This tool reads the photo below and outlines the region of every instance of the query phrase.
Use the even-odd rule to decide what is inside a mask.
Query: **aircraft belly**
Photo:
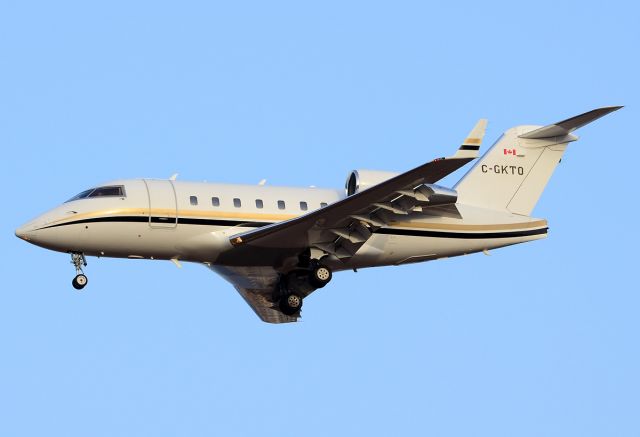
[[[489,249],[493,249],[538,239],[545,238],[546,234],[501,238],[458,238],[420,237],[397,235],[374,235],[360,250],[355,256],[344,263],[342,268],[336,268],[340,270],[355,268],[362,268],[387,265],[398,265],[408,263],[421,262],[479,252]]]
[[[81,251],[88,255],[110,257],[158,259],[176,258],[182,260],[232,266],[246,266],[265,265],[264,259],[278,259],[273,264],[265,264],[284,271],[298,258],[281,254],[298,252],[284,248],[247,247],[240,251],[230,245],[228,237],[246,229],[238,227],[214,226],[200,226],[181,224],[174,228],[150,228],[147,222],[131,223],[99,222],[60,227],[55,235],[61,242],[67,242],[65,247],[52,240],[47,247],[65,252],[72,251]],[[373,234],[353,257],[340,260],[329,258],[324,261],[336,271],[349,269],[420,262],[477,252],[542,238],[547,234],[494,238],[468,238],[472,233],[461,234],[460,238],[451,235],[436,236],[432,234],[406,235],[406,228],[384,228]],[[67,245],[72,241],[72,246]]]
[[[168,259],[175,258],[187,261],[208,262],[214,261],[223,246],[228,243],[228,238],[219,235],[218,228],[205,228],[198,226],[179,225],[175,228],[163,227],[150,228],[147,222],[135,223],[94,223],[87,227],[88,236],[82,240],[81,250],[88,255],[95,256],[156,259]]]
[[[278,259],[271,267],[286,270],[288,265],[298,260],[288,256],[279,257],[279,253],[287,252],[285,248],[248,247],[240,252],[229,244],[229,236],[244,231],[239,227],[197,226],[182,223],[174,228],[150,228],[147,222],[131,223],[99,222],[96,223],[72,225],[56,228],[64,234],[55,233],[57,238],[68,243],[64,248],[53,240],[47,247],[62,251],[80,251],[93,256],[158,259],[176,258],[186,261],[205,262],[222,265],[237,266],[263,265],[265,259]],[[395,227],[383,229],[373,234],[354,256],[346,259],[325,259],[326,263],[336,271],[348,269],[419,262],[477,252],[542,238],[547,234],[493,238],[468,237],[473,233],[465,233],[459,238],[450,235],[436,236],[431,233],[416,235],[405,235],[413,230]],[[74,243],[68,247],[69,240]]]

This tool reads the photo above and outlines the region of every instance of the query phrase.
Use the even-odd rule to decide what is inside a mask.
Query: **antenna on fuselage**
[[[258,184],[259,186],[263,186],[265,185],[267,181],[266,179],[262,179]]]
[[[169,180],[174,181],[176,180],[179,174],[180,173],[174,173],[169,179]]]

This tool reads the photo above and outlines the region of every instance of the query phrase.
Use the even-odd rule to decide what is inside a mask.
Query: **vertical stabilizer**
[[[588,112],[548,126],[519,126],[507,130],[463,178],[458,183],[455,188],[458,193],[458,202],[489,209],[507,211],[517,214],[530,215],[556,167],[563,155],[569,142],[575,141],[579,138],[571,134],[574,130],[622,107],[605,107]]]

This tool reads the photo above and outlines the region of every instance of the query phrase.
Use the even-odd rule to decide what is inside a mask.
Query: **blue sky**
[[[330,435],[547,436],[637,436],[640,432],[640,365],[637,278],[638,219],[635,154],[639,116],[638,7],[632,2],[447,2],[433,7],[424,2],[242,2],[39,2],[0,2],[0,163],[4,180],[0,312],[0,436]],[[599,106],[621,104],[627,107],[579,131],[582,139],[570,147],[533,214],[550,220],[550,235],[546,240],[466,257],[409,266],[341,273],[306,301],[302,324],[275,327],[261,323],[231,287],[202,266],[188,265],[179,270],[169,262],[89,259],[89,285],[81,294],[70,288],[73,271],[67,256],[23,243],[12,234],[17,226],[90,186],[120,177],[167,177],[178,171],[181,179],[229,182],[339,187],[354,167],[401,171],[454,150],[478,118],[487,117],[489,143],[512,125],[551,123]],[[453,185],[462,172],[444,181]]]

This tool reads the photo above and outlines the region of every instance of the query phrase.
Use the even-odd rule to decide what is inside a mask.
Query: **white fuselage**
[[[345,198],[344,192],[330,189],[203,183],[163,180],[136,179],[114,181],[104,185],[124,187],[124,195],[86,198],[66,202],[33,220],[16,231],[18,236],[37,245],[57,251],[82,253],[92,256],[153,259],[174,259],[212,264],[252,265],[250,259],[219,258],[220,254],[231,249],[229,237],[265,225],[290,219]],[[328,262],[334,270],[338,270],[424,261],[476,252],[546,237],[546,221],[525,216],[456,204],[457,214],[431,213],[426,209],[405,215],[398,215],[369,239],[354,256],[345,261],[335,260]]]

